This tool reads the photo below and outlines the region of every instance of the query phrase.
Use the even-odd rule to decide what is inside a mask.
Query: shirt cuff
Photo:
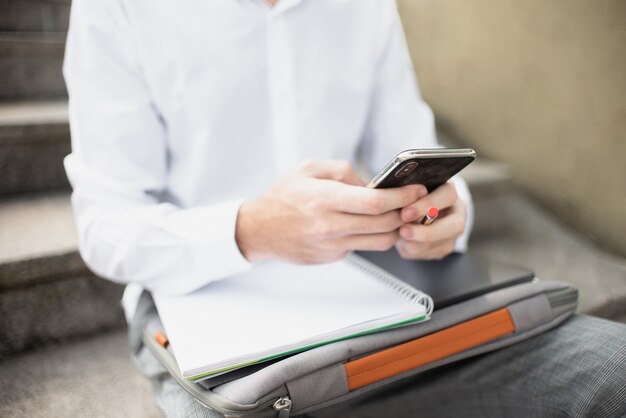
[[[466,222],[465,229],[456,241],[454,251],[458,253],[464,253],[467,251],[469,238],[473,227],[474,219],[474,209],[471,194],[467,185],[464,179],[458,176],[454,176],[451,180],[456,187],[458,198],[464,202],[466,206]]]
[[[194,290],[213,280],[230,276],[250,270],[252,265],[242,254],[236,242],[235,236],[238,213],[243,200],[240,199],[212,204],[183,210],[171,215],[168,222],[184,241],[188,243],[189,249],[198,269],[203,274],[187,276],[188,283],[177,283],[181,292]]]

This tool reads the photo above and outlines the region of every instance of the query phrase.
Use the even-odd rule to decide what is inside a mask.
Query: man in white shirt
[[[465,250],[469,228],[464,207],[472,203],[466,186],[460,179],[417,201],[426,191],[420,186],[394,190],[370,190],[359,186],[363,184],[351,167],[361,154],[370,174],[381,170],[400,150],[437,147],[431,110],[420,98],[395,6],[391,1],[317,1],[281,0],[272,8],[262,1],[230,0],[197,5],[117,1],[100,4],[74,2],[64,70],[69,92],[73,150],[65,165],[74,190],[73,201],[80,237],[80,251],[87,264],[102,277],[131,284],[124,298],[126,311],[131,318],[140,286],[155,292],[188,293],[214,280],[250,269],[250,261],[269,257],[298,262],[321,262],[336,259],[353,249],[386,249],[396,242],[400,225],[423,216],[429,205],[451,212],[429,227],[406,223],[398,246],[405,255],[418,258],[442,257],[454,249]],[[396,209],[405,208],[401,218]]]
[[[471,199],[465,183],[458,178],[428,195],[422,185],[384,190],[367,189],[353,167],[362,159],[369,174],[379,171],[394,155],[407,148],[437,147],[432,112],[420,97],[394,2],[389,0],[227,0],[160,2],[149,0],[73,1],[64,70],[68,90],[73,151],[64,162],[73,188],[72,200],[79,232],[81,254],[91,269],[103,277],[128,284],[122,301],[128,321],[133,322],[142,291],[185,294],[211,282],[253,268],[251,263],[264,259],[280,259],[304,264],[335,261],[353,250],[385,250],[395,245],[405,258],[430,259],[465,250],[472,219]],[[445,214],[429,228],[416,223],[432,205]],[[172,414],[166,395],[157,393],[157,401],[167,414]]]

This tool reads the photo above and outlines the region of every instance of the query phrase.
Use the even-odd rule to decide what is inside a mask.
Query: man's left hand
[[[442,259],[453,251],[457,238],[464,232],[467,216],[465,203],[458,198],[455,186],[452,182],[448,182],[410,205],[402,209],[401,218],[405,223],[400,229],[400,235],[401,239],[397,241],[396,247],[401,256],[406,259],[418,259],[425,260]],[[430,207],[439,208],[439,217],[430,225],[424,225],[420,223]]]

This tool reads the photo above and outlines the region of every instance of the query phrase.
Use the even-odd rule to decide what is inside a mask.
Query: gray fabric
[[[224,416],[217,412],[204,407],[199,403],[180,386],[150,351],[147,347],[142,346],[133,357],[133,362],[136,368],[147,378],[152,382],[154,399],[156,405],[168,417],[187,417],[220,418]]]
[[[447,308],[434,312],[430,321],[414,326],[410,326],[326,345],[301,353],[269,366],[255,373],[227,383],[215,388],[215,392],[226,398],[239,403],[248,404],[274,389],[280,384],[329,366],[383,347],[387,347],[422,336],[506,306],[519,300],[531,298],[548,290],[571,288],[568,284],[554,281],[545,281],[524,284],[499,290]]]
[[[553,311],[545,294],[541,294],[531,298],[526,299],[522,301],[516,302],[508,306],[508,310],[515,325],[515,333],[523,333],[530,329],[535,328],[538,324],[542,324],[551,320],[553,316]]]
[[[345,370],[342,364],[338,364],[339,368],[327,368],[335,373],[314,373],[300,377],[297,381],[297,391],[292,392],[292,384],[287,385],[294,404],[292,410],[296,413],[305,413],[309,411],[328,406],[359,396],[365,393],[415,374],[480,354],[495,350],[539,334],[556,326],[568,318],[572,312],[563,313],[556,318],[552,318],[552,310],[545,294],[541,294],[510,305],[509,310],[516,328],[516,335],[504,337],[463,352],[403,373],[349,393]],[[321,386],[325,390],[319,390]]]
[[[557,328],[500,350],[431,370],[382,388],[366,397],[362,397],[308,415],[314,417],[340,417],[353,418],[386,417],[547,417],[626,417],[626,325],[587,316],[575,315]]]
[[[375,391],[392,383],[401,381],[411,376],[481,354],[487,353],[514,344],[542,333],[556,326],[571,317],[569,313],[564,313],[550,321],[523,333],[494,340],[491,342],[428,364],[419,368],[404,372],[390,378],[374,383],[362,388],[348,392],[347,384],[344,391],[335,398],[315,404],[309,403],[306,408],[300,409],[293,408],[294,413],[306,413],[315,410],[335,405],[361,396],[369,392]]]
[[[617,417],[626,415],[626,326],[616,323],[591,317],[576,315],[558,328],[494,352],[438,368],[384,387],[374,393],[309,415],[313,417],[346,417],[350,418],[385,417],[501,417]],[[164,370],[156,358],[144,346],[134,358],[136,367],[153,382],[155,402],[168,417],[218,417],[222,415],[198,405]]]
[[[589,317],[577,317],[556,330],[492,353],[444,366],[446,362],[456,361],[461,357],[451,357],[436,365],[436,369],[410,377],[413,371],[350,393],[355,399],[338,405],[319,412],[320,416],[514,416],[619,416],[626,413],[626,326]],[[129,332],[136,367],[153,382],[156,403],[168,416],[217,417],[222,415],[203,407],[184,391],[136,337],[148,321],[157,317],[151,299],[142,297],[138,311]],[[307,410],[310,403],[318,403],[325,389],[319,388],[314,392],[314,385],[304,377],[288,385],[293,391],[294,398],[302,399],[307,390],[311,391],[311,401],[294,401],[294,412]],[[341,364],[336,364],[313,376],[321,386],[340,377]],[[540,327],[516,335],[506,343],[527,338],[532,334],[542,332],[565,318],[565,314]],[[525,296],[543,313],[531,321],[541,320],[545,313],[545,305],[531,292],[525,292]],[[332,393],[347,391],[345,377],[326,388]],[[488,345],[477,347],[470,355],[497,348],[502,342],[495,341]],[[521,324],[528,320],[522,309],[514,309],[513,318]],[[505,296],[487,301],[493,311],[499,302],[507,304]],[[441,321],[448,320],[453,314],[441,315]],[[555,289],[559,285],[547,283],[544,287]]]
[[[299,411],[313,405],[320,404],[327,400],[348,392],[348,385],[346,373],[342,363],[339,363],[304,376],[287,383],[287,387],[291,398],[293,402],[292,407],[292,411]]]
[[[160,324],[160,320],[151,293],[143,291],[138,302],[132,324],[129,327],[128,331],[129,343],[131,351],[134,355],[137,355],[143,346],[142,341],[142,336],[144,329],[156,321]]]

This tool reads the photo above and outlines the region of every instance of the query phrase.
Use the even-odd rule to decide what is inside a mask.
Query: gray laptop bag
[[[388,384],[430,369],[501,348],[529,338],[555,327],[575,312],[579,292],[565,282],[536,281],[501,289],[434,312],[430,321],[333,343],[268,363],[238,370],[197,383],[191,382],[182,378],[170,347],[158,343],[154,336],[163,331],[160,323],[156,320],[146,326],[142,337],[145,344],[187,392],[203,405],[230,417],[257,416],[275,416],[282,417],[309,412],[357,397]]]

